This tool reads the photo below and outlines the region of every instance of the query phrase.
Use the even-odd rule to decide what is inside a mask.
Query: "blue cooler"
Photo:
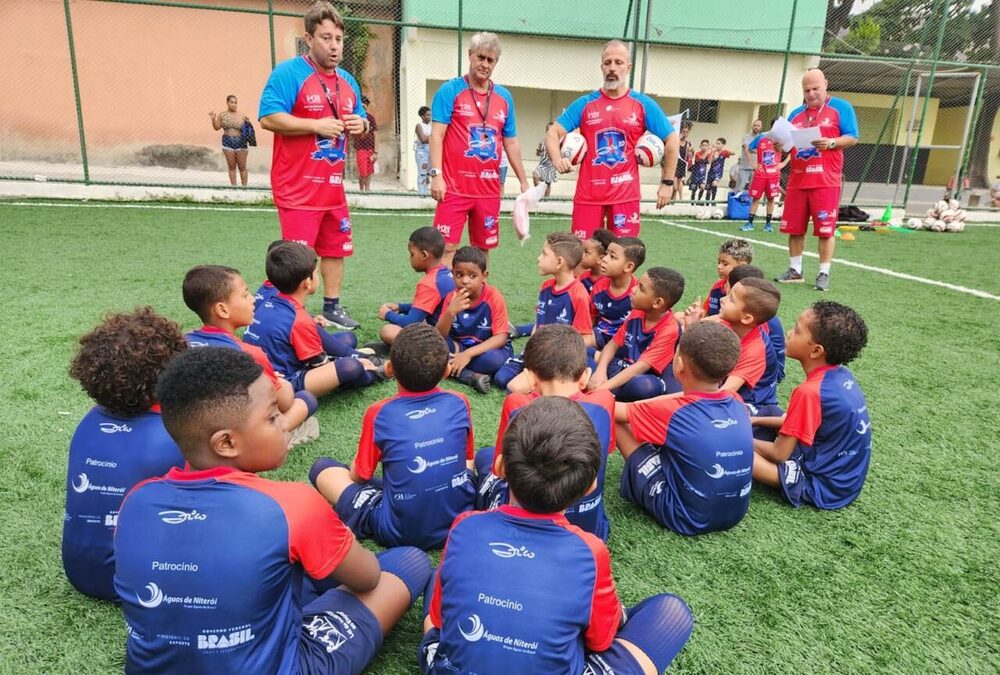
[[[727,219],[733,220],[744,221],[749,218],[751,199],[747,191],[737,193],[729,192],[727,200]]]

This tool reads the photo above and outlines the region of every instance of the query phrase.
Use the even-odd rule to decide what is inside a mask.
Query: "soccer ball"
[[[922,221],[922,229],[927,230],[932,230],[933,226],[936,221],[936,217],[932,216],[929,216]]]
[[[907,227],[912,230],[918,230],[922,228],[922,221],[918,218],[910,218],[907,222]]]
[[[935,220],[931,226],[931,230],[935,232],[941,232],[945,231],[946,227],[945,221],[941,220]]]
[[[946,231],[955,233],[963,231],[965,226],[964,222],[957,220],[953,220],[946,223]]]
[[[941,200],[936,203],[934,208],[939,214],[944,211],[950,208],[949,202],[946,200]]]
[[[649,167],[659,165],[662,161],[664,153],[664,145],[661,139],[650,133],[646,133],[637,141],[635,149],[635,155],[638,162],[641,166]]]
[[[717,207],[711,210],[711,219],[721,219],[724,217],[724,213],[723,209]]]
[[[958,200],[954,199],[950,199],[949,202],[949,208],[953,210],[958,210],[960,207],[960,203]]]
[[[587,144],[585,139],[581,134],[574,132],[570,132],[565,135],[561,141],[560,145],[562,157],[568,159],[572,165],[577,165],[581,163],[587,151]]]
[[[711,208],[707,207],[701,207],[696,210],[695,218],[698,220],[707,220],[711,218]]]
[[[950,223],[951,221],[955,219],[957,211],[952,209],[946,209],[940,213],[940,219],[946,223]]]

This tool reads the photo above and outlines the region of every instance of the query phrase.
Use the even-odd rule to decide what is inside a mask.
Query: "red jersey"
[[[819,151],[815,147],[803,150],[793,149],[788,189],[803,189],[821,187],[842,187],[843,149]],[[789,122],[797,128],[819,127],[822,138],[836,138],[844,135],[858,137],[858,127],[854,109],[848,101],[834,97],[829,97],[820,107],[812,109],[801,106],[793,111],[788,117]]]

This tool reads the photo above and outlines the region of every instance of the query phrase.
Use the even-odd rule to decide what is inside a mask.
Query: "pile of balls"
[[[910,218],[907,222],[907,228],[915,230],[927,230],[937,232],[962,232],[965,228],[966,211],[960,208],[960,203],[956,200],[940,200],[927,211],[927,215],[924,219]]]
[[[706,206],[704,207],[700,207],[696,210],[695,217],[698,220],[721,219],[723,218],[725,214],[722,208]]]

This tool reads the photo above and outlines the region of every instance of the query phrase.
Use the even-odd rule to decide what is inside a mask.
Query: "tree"
[[[881,42],[881,25],[868,16],[853,20],[847,34],[842,38],[830,41],[826,51],[833,53],[874,54],[878,49]]]

